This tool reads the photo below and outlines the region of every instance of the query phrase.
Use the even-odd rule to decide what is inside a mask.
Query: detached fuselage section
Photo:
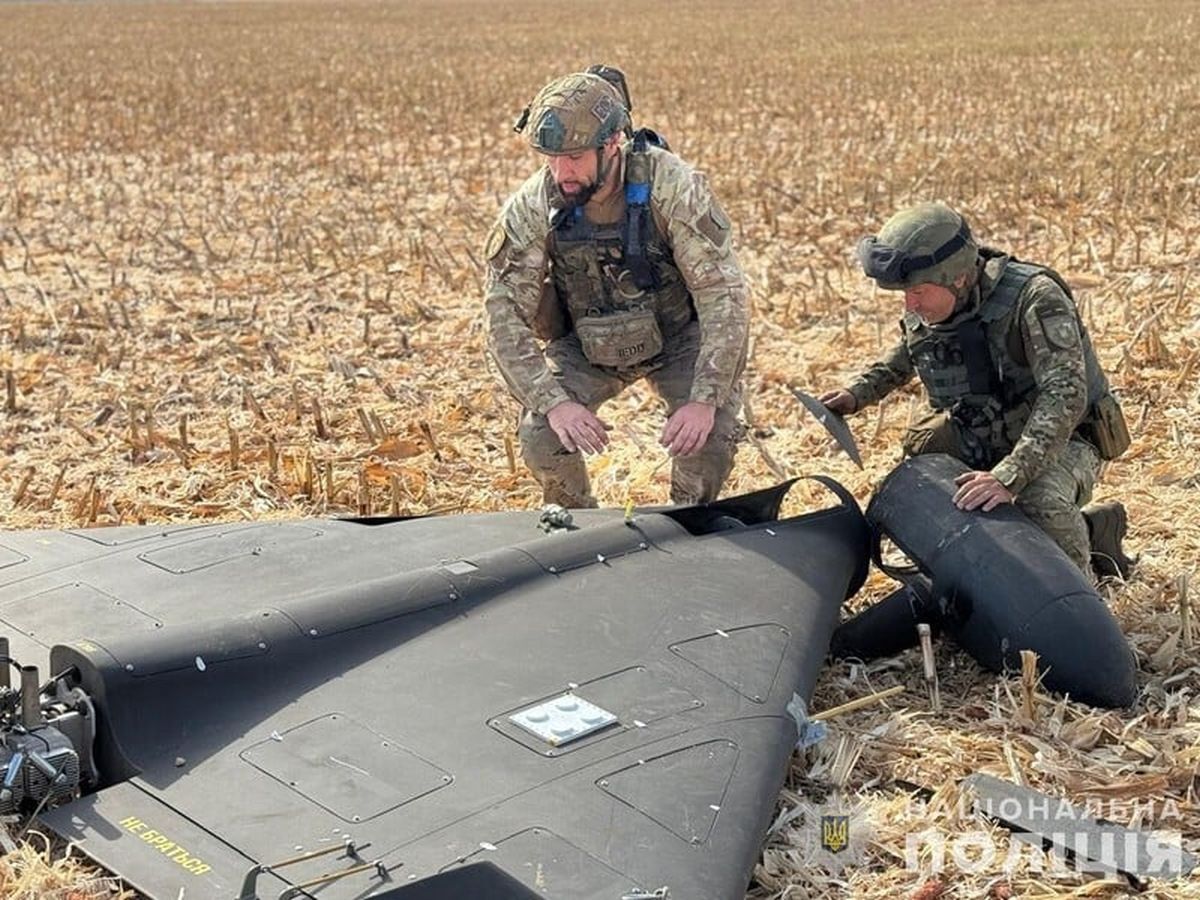
[[[959,510],[955,505],[956,479],[968,468],[948,455],[930,454],[905,460],[879,486],[866,511],[876,535],[886,536],[912,560],[927,584],[928,601],[917,598],[910,590],[897,591],[840,628],[834,638],[834,655],[865,658],[896,652],[915,641],[915,626],[920,620],[941,628],[984,667],[995,672],[1021,672],[1021,651],[1036,652],[1044,686],[1095,706],[1118,708],[1133,705],[1138,695],[1136,660],[1118,622],[1093,585],[1054,541],[1013,505],[1004,504],[989,512]],[[903,581],[913,573],[899,573]]]

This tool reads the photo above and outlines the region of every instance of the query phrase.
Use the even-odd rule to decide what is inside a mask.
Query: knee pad
[[[902,449],[907,456],[916,456],[933,453],[944,453],[954,456],[957,442],[953,427],[947,414],[943,413],[930,413],[905,430],[902,440]]]

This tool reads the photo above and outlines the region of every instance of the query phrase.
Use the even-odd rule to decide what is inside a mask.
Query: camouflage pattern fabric
[[[949,336],[965,317],[987,315],[989,298],[1004,276],[1007,257],[989,258],[967,303],[966,310],[945,323],[926,325],[917,316],[907,315],[901,325],[901,340],[848,387],[860,408],[876,402],[919,374],[928,388],[934,409],[952,412],[963,435],[960,441],[967,464],[988,469],[1017,496],[1059,455],[1083,418],[1089,398],[1082,328],[1073,302],[1051,276],[1036,275],[1025,282],[1010,314],[998,318],[991,330],[990,350],[1000,379],[990,410],[982,402],[958,403],[956,399],[978,401],[978,397],[967,397],[967,377],[954,375],[953,369],[964,367],[961,350],[956,357]],[[950,350],[940,354],[929,351],[931,337],[941,334]]]
[[[551,255],[554,261],[551,282],[577,332],[622,315],[652,311],[660,334],[668,340],[698,316],[687,283],[678,267],[669,238],[650,217],[644,243],[646,259],[655,285],[640,289],[623,258],[624,224],[622,209],[610,211],[623,217],[615,223],[593,224],[581,216],[561,224],[550,236]],[[728,222],[714,202],[714,209],[723,222]],[[593,363],[605,364],[604,359],[590,358]],[[717,240],[722,234],[714,231]]]
[[[535,332],[548,281],[569,295],[562,297],[565,337],[572,337],[579,306],[570,298],[588,272],[565,255],[557,255],[552,227],[558,216],[556,187],[546,167],[529,178],[505,204],[486,244],[487,282],[485,293],[489,353],[510,391],[533,417],[542,417],[561,401],[574,400],[590,405],[615,395],[620,386],[664,368],[688,344],[683,335],[695,333],[695,348],[682,392],[663,393],[669,406],[694,401],[708,403],[732,418],[736,416],[748,337],[748,298],[744,277],[733,250],[731,229],[703,175],[666,150],[652,147],[647,150],[651,173],[650,207],[656,232],[668,255],[656,261],[677,271],[678,290],[641,301],[671,327],[664,329],[664,351],[630,370],[594,366],[582,356],[561,355],[553,372]],[[605,396],[582,393],[570,369],[578,366],[583,382],[598,376],[616,388]],[[681,481],[680,496],[715,497],[720,487],[707,474],[699,485],[685,491]],[[533,440],[522,442],[530,466],[542,481],[546,455],[530,449],[542,446]],[[603,273],[592,269],[593,293],[605,293],[609,288],[598,283]],[[679,459],[675,470],[687,472],[688,463]],[[587,482],[574,479],[572,491]],[[680,297],[687,315],[679,317]],[[708,443],[721,440],[715,430]]]
[[[636,368],[620,370],[594,366],[585,358],[579,340],[573,333],[548,344],[545,354],[559,385],[571,397],[594,411],[606,401],[615,397],[628,385],[644,377],[665,401],[667,416],[689,401],[695,366],[702,342],[699,325],[694,321],[654,360]],[[543,487],[545,502],[570,507],[596,507],[582,454],[566,452],[545,416],[527,409],[518,432],[524,460]],[[741,395],[735,390],[717,410],[713,430],[703,448],[693,456],[673,458],[670,498],[673,503],[690,504],[716,499],[730,471],[742,429],[737,419]]]
[[[928,389],[932,410],[909,428],[902,443],[907,454],[947,452],[977,469],[988,469],[1016,495],[1016,504],[1063,548],[1085,573],[1090,572],[1087,528],[1078,508],[1089,501],[1100,464],[1096,449],[1076,434],[1089,402],[1089,367],[1102,379],[1073,301],[1050,274],[1026,276],[1010,309],[999,313],[987,303],[1000,286],[1009,260],[1000,255],[987,258],[963,311],[944,323],[928,325],[910,314],[901,322],[901,339],[848,388],[860,408],[875,403],[918,375]],[[965,317],[991,318],[988,349],[997,374],[991,397],[974,395],[961,350],[950,338]]]
[[[548,154],[565,154],[591,147],[596,147],[629,124],[628,112],[616,87],[599,75],[588,73],[573,73],[554,80],[541,89],[529,106],[528,140],[535,149]]]

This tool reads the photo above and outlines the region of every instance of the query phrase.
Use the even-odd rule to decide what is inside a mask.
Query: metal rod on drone
[[[28,730],[36,728],[43,724],[40,702],[40,689],[38,668],[34,666],[22,666],[20,670],[21,676],[21,717],[22,725]]]
[[[11,680],[9,670],[9,657],[10,649],[8,637],[0,637],[0,689],[11,688]]]

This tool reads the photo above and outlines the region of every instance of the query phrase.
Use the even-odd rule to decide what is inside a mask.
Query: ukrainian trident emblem
[[[821,815],[821,846],[833,854],[841,853],[848,845],[849,839],[849,815]]]

